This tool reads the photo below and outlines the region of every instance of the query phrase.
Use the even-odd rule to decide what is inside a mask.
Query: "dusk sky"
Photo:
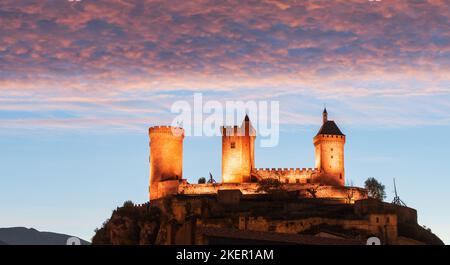
[[[176,100],[193,101],[193,93],[201,91],[205,100],[274,100],[280,103],[280,143],[274,148],[256,147],[256,166],[266,168],[314,167],[314,151],[312,139],[321,125],[323,105],[327,106],[329,116],[347,136],[345,151],[346,180],[362,187],[367,177],[375,177],[386,185],[387,201],[392,201],[394,177],[401,199],[409,206],[418,210],[419,223],[432,229],[445,243],[450,244],[450,162],[450,0],[384,0],[377,2],[366,0],[245,1],[127,0],[84,0],[77,2],[62,0],[1,0],[0,5],[0,227],[21,226],[74,235],[90,240],[96,228],[111,215],[111,211],[128,199],[140,204],[148,200],[148,126],[169,125],[176,116],[169,110]],[[211,172],[220,181],[221,167],[221,137],[186,137],[184,143],[183,177],[194,183]]]

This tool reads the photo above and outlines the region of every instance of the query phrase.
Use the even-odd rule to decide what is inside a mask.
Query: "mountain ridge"
[[[70,235],[52,232],[43,231],[39,231],[33,228],[19,227],[8,227],[6,228],[0,228],[0,245],[62,245],[66,245],[69,238],[74,237]],[[81,245],[89,245],[89,242],[80,238]]]

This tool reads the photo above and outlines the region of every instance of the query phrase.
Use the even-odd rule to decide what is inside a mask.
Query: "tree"
[[[283,183],[279,180],[275,178],[266,178],[268,179],[263,179],[258,182],[258,185],[257,192],[263,192],[269,194],[269,196],[273,198],[273,199],[280,200],[286,199],[290,196],[283,186]]]
[[[317,198],[317,187],[315,186],[312,187],[305,190],[314,198]]]
[[[283,191],[282,183],[277,179],[273,178],[267,178],[259,181],[258,184],[257,192],[273,193],[279,191]]]
[[[206,179],[204,177],[200,177],[198,180],[198,184],[205,184],[206,183]]]
[[[372,178],[368,178],[365,182],[365,187],[368,191],[368,196],[375,199],[382,201],[383,201],[384,198],[386,198],[385,190],[385,186],[376,180],[375,178],[371,177]]]
[[[125,207],[123,208],[128,207],[134,207],[134,203],[130,200],[128,200],[124,202],[122,207]]]

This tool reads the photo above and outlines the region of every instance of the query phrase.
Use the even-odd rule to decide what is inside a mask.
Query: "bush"
[[[268,179],[263,179],[258,182],[258,185],[257,192],[273,193],[278,191],[282,191],[284,190],[282,184],[278,179],[272,178],[266,178]]]
[[[126,208],[129,207],[134,207],[134,203],[130,200],[124,202],[122,207]]]
[[[198,184],[205,184],[206,182],[206,178],[202,177],[198,179]]]

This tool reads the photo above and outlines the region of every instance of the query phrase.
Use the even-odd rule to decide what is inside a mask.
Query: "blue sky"
[[[4,203],[0,204],[0,211],[4,213],[0,222],[0,226],[25,226],[39,229],[73,234],[88,239],[93,235],[93,229],[100,226],[117,206],[130,199],[140,204],[148,199],[148,137],[145,130],[138,134],[87,134],[75,133],[30,135],[26,134],[4,135],[0,138],[2,167],[0,172],[3,177],[0,189]],[[341,129],[347,134],[346,155],[346,178],[361,187],[367,177],[375,177],[386,184],[387,202],[393,199],[393,180],[395,176],[401,198],[410,206],[418,210],[420,224],[428,226],[449,244],[448,225],[450,218],[447,206],[450,196],[446,189],[450,183],[447,162],[450,152],[449,126],[429,126],[402,128],[375,129],[340,125]],[[256,148],[256,167],[314,167],[314,153],[312,139],[319,126],[307,126],[288,132],[282,132],[279,146],[272,148]],[[221,137],[186,137],[184,143],[184,176],[192,183],[202,176],[208,176],[210,170],[217,179],[220,174],[221,152]],[[320,123],[320,112],[316,122]]]
[[[450,220],[446,205],[450,198],[447,191],[450,175],[448,167],[450,119],[450,2],[443,0],[406,1],[326,0],[284,1],[280,0],[210,1],[85,0],[78,2],[61,0],[22,1],[4,0],[0,2],[0,201],[0,227],[21,225],[40,229],[77,235],[89,239],[114,208],[129,199],[142,203],[148,198],[148,126],[171,124],[174,117],[169,108],[178,100],[192,101],[193,93],[202,92],[205,100],[274,100],[280,103],[281,136],[279,145],[271,149],[257,148],[256,167],[314,167],[312,138],[320,124],[323,105],[327,104],[330,115],[347,135],[346,154],[346,177],[361,186],[367,177],[377,177],[387,186],[388,201],[392,200],[392,179],[396,177],[401,198],[410,206],[418,209],[420,223],[428,226],[449,244],[450,236],[446,225]],[[220,138],[187,137],[185,141],[184,174],[191,182],[211,172],[216,176],[220,175]]]

